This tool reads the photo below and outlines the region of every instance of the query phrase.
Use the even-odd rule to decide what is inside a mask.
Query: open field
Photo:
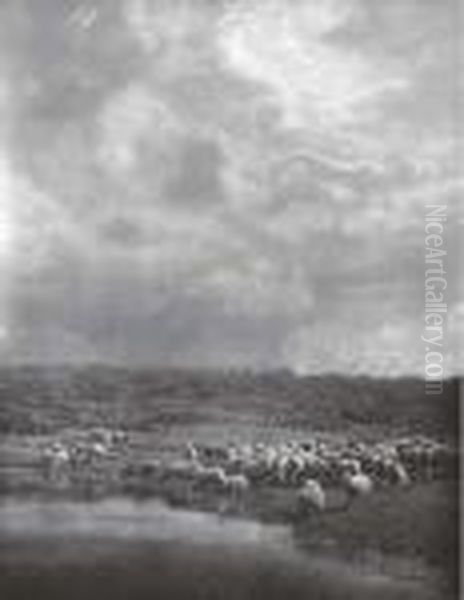
[[[268,375],[130,371],[106,369],[76,370],[3,370],[0,380],[1,399],[0,484],[3,497],[97,501],[103,497],[120,494],[141,500],[160,495],[170,506],[208,511],[233,519],[249,518],[266,523],[287,524],[297,546],[310,555],[337,557],[358,568],[375,565],[376,571],[410,579],[421,578],[431,598],[454,598],[457,584],[458,519],[457,472],[440,481],[418,481],[404,488],[384,488],[341,509],[336,492],[328,491],[328,510],[302,518],[295,510],[294,490],[265,486],[253,487],[239,503],[211,490],[193,491],[182,482],[161,482],[153,475],[130,477],[131,467],[175,455],[191,438],[200,444],[278,444],[290,439],[298,441],[315,435],[331,444],[359,440],[369,443],[390,437],[417,434],[430,436],[457,447],[457,382],[449,382],[442,397],[424,397],[421,382],[412,380],[395,381],[355,380],[336,378],[297,379],[286,373]],[[108,478],[106,468],[104,482],[94,480],[62,485],[50,482],[41,471],[40,450],[66,431],[78,431],[97,426],[126,429],[130,437],[124,451],[109,462],[116,476]],[[68,567],[60,581],[74,582],[80,567]],[[139,563],[137,577],[148,585],[149,572],[142,572],[143,556]],[[314,597],[343,598],[341,590],[325,597],[322,592]],[[378,597],[416,598],[400,593]],[[281,590],[291,590],[282,573]],[[103,567],[111,573],[120,559]],[[14,551],[14,544],[5,549],[6,556]],[[15,578],[14,571],[8,570],[7,579]],[[205,564],[188,568],[207,569]],[[248,598],[245,593],[231,597]],[[370,597],[367,591],[357,597]],[[6,574],[3,562],[0,574]],[[429,589],[424,583],[433,580]]]
[[[458,438],[458,379],[447,382],[441,396],[425,396],[423,382],[415,379],[378,380],[365,377],[352,378],[336,376],[298,378],[286,371],[259,375],[245,372],[190,372],[170,370],[131,370],[102,367],[79,369],[53,367],[45,369],[31,368],[0,369],[0,432],[49,433],[63,428],[102,425],[122,427],[135,431],[168,432],[174,426],[226,426],[234,431],[248,433],[254,426],[264,428],[269,432],[279,428],[342,432],[373,438],[383,435],[421,433],[440,437],[449,436]]]

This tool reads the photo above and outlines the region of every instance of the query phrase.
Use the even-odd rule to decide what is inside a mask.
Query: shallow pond
[[[239,600],[282,600],[286,597],[312,599],[427,599],[442,597],[423,579],[388,576],[369,567],[350,564],[316,551],[305,553],[297,549],[290,526],[261,524],[255,521],[171,508],[161,502],[152,500],[139,502],[124,498],[114,498],[96,502],[56,501],[4,499],[0,504],[0,596],[8,600],[17,598],[38,600],[86,598],[138,599]]]

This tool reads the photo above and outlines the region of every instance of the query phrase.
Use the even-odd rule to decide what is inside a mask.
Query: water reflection
[[[236,518],[226,518],[217,514],[178,509],[173,509],[158,499],[137,502],[124,498],[114,498],[96,502],[52,501],[48,502],[22,501],[5,501],[0,506],[0,535],[22,537],[93,537],[149,541],[187,541],[197,544],[262,544],[267,547],[285,544],[291,547],[291,534],[288,527],[264,525],[255,521]]]
[[[395,581],[378,573],[354,571],[351,565],[313,553],[307,556],[295,546],[290,526],[262,524],[255,521],[171,508],[159,501],[152,500],[137,502],[124,498],[115,498],[97,502],[4,500],[0,505],[0,593],[2,597],[40,600],[47,598],[99,598],[103,594],[114,599],[144,598],[249,600],[293,598],[339,600],[348,598],[365,599],[424,599],[433,597],[424,582]]]

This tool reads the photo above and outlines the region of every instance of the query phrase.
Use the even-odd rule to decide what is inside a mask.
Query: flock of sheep
[[[452,471],[455,458],[454,452],[446,445],[421,436],[368,445],[361,442],[338,444],[325,442],[316,438],[303,442],[291,441],[276,445],[259,443],[252,445],[232,445],[214,448],[188,442],[183,460],[159,466],[166,477],[174,473],[192,478],[201,483],[212,485],[238,493],[244,493],[249,487],[262,485],[279,486],[294,490],[301,510],[313,509],[324,510],[327,506],[326,490],[336,488],[342,489],[348,501],[357,496],[369,494],[378,487],[394,485],[406,486],[417,480],[431,480],[447,476]]]
[[[218,491],[240,497],[245,496],[252,487],[275,486],[291,489],[300,511],[327,509],[327,490],[337,488],[343,490],[347,500],[370,493],[379,487],[392,485],[406,486],[414,482],[446,477],[453,472],[456,458],[454,450],[446,444],[421,436],[415,436],[392,441],[370,444],[359,442],[334,443],[313,437],[303,442],[291,441],[278,444],[233,444],[218,446],[188,442],[180,453],[164,458],[154,457],[145,471],[147,477],[156,476],[158,481],[175,480],[187,481],[196,487]],[[130,439],[127,433],[99,428],[78,436],[64,437],[43,448],[43,459],[49,473],[54,476],[82,471],[88,472],[100,467],[112,456],[129,456]]]
[[[46,443],[40,448],[41,462],[49,479],[55,482],[67,481],[74,476],[78,477],[83,474],[88,475],[105,467],[110,459],[118,459],[122,450],[127,447],[129,440],[128,433],[121,430],[114,430],[101,427],[81,432],[64,432],[58,438]]]

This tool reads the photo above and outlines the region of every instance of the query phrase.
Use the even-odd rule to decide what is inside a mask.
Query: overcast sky
[[[458,294],[458,222],[450,223],[463,189],[457,171],[458,0],[0,0],[0,354],[4,362],[102,361],[157,365],[291,367],[301,372],[341,371],[391,375],[423,372],[424,205],[447,203],[449,219],[446,231],[449,326],[445,339],[448,372],[459,369],[458,337],[464,333],[464,305]]]

